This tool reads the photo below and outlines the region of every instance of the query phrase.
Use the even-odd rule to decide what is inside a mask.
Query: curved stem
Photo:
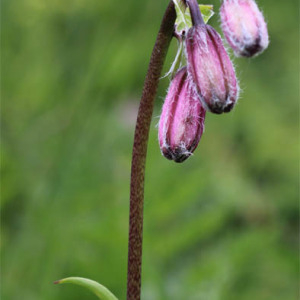
[[[161,25],[151,57],[148,70],[145,81],[139,109],[137,119],[134,140],[131,170],[130,201],[129,235],[128,258],[127,296],[127,300],[140,300],[141,284],[142,245],[143,223],[143,210],[144,188],[145,163],[146,159],[148,137],[153,110],[153,106],[159,80],[166,55],[173,33],[176,16],[173,1],[171,0],[164,15]]]

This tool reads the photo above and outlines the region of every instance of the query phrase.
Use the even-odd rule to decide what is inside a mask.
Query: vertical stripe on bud
[[[167,158],[176,162],[182,162],[188,158],[196,148],[202,135],[204,128],[205,111],[193,86],[193,83],[187,79],[187,70],[185,66],[177,72],[170,85],[162,110],[162,112],[159,123],[159,142],[162,154]]]
[[[268,47],[269,41],[267,26],[263,16],[256,3],[254,0],[224,0],[220,10],[221,26],[226,40],[234,51],[235,55],[240,56],[250,57],[263,51]]]
[[[211,112],[219,114],[225,112],[229,112],[235,104],[238,98],[239,88],[233,65],[225,49],[220,36],[210,25],[200,24],[189,29],[186,40],[186,52],[189,75],[194,82],[204,106],[210,110]]]

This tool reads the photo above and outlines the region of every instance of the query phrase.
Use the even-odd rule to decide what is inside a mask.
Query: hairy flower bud
[[[269,43],[267,27],[266,23],[262,14],[254,0],[224,0],[221,7],[220,12],[221,24],[224,35],[227,41],[237,56],[243,56],[250,57],[259,53],[266,49]]]
[[[219,114],[224,112],[228,112],[232,109],[238,98],[239,88],[233,65],[224,47],[220,35],[211,26],[203,24],[196,25],[189,29],[186,39],[186,53],[188,65],[188,71],[189,75],[195,84],[199,95],[204,106],[214,113]]]
[[[187,79],[187,70],[185,66],[177,72],[170,85],[162,110],[162,112],[159,123],[159,142],[162,154],[167,158],[176,162],[182,162],[188,158],[196,148],[202,135],[204,128],[205,110],[202,106],[196,91],[194,90],[193,83]]]

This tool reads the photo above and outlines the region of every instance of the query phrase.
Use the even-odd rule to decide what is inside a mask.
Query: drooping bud
[[[221,26],[226,40],[234,51],[235,55],[240,56],[250,57],[260,53],[268,47],[269,41],[267,26],[263,16],[256,3],[254,0],[224,0],[220,10]]]
[[[195,84],[201,100],[204,106],[214,113],[219,114],[225,112],[229,112],[233,107],[237,101],[239,92],[239,88],[233,65],[225,49],[220,36],[211,26],[203,24],[198,24],[189,29],[186,39],[186,53],[188,65],[188,71],[189,75]]]
[[[178,71],[171,82],[162,110],[162,112],[159,123],[159,143],[162,154],[167,158],[176,162],[182,162],[188,158],[197,147],[203,132],[204,128],[205,110],[202,105],[192,83],[187,78],[187,69],[184,67]]]

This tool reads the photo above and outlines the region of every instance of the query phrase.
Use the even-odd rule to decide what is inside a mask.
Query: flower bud
[[[267,27],[263,15],[257,6],[256,2],[253,0],[224,0],[220,9],[221,25],[225,38],[237,56],[241,56],[250,57],[263,51],[267,48],[269,41]]]
[[[170,85],[162,110],[162,112],[159,123],[159,142],[162,154],[167,158],[176,162],[182,162],[188,158],[196,148],[202,135],[204,128],[205,109],[202,106],[196,91],[194,89],[193,83],[187,79],[187,70],[185,66],[177,72]]]
[[[186,52],[188,67],[188,72],[191,79],[195,84],[199,95],[204,107],[217,114],[228,112],[232,109],[238,98],[239,88],[233,65],[224,47],[220,36],[210,25],[200,24],[189,29],[186,40]]]

